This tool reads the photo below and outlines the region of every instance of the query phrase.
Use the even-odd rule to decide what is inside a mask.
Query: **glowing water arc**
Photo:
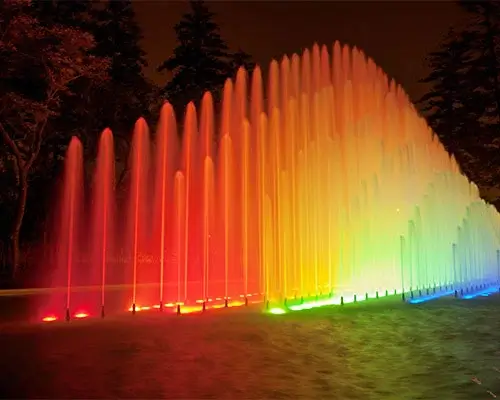
[[[216,116],[211,95],[204,96],[199,117],[192,102],[187,108],[182,140],[179,144],[172,107],[166,103],[153,144],[157,156],[152,158],[146,121],[138,121],[134,133],[128,208],[121,205],[116,212],[114,251],[133,255],[124,261],[100,263],[87,263],[87,269],[106,269],[106,285],[119,285],[126,302],[140,308],[155,306],[209,307],[239,304],[241,297],[263,296],[271,303],[325,297],[346,301],[408,290],[429,291],[439,287],[474,287],[498,281],[499,213],[479,198],[477,187],[462,174],[459,167],[414,108],[403,90],[358,49],[334,43],[332,51],[316,45],[302,54],[271,62],[265,100],[260,67],[255,68],[251,78],[240,68],[234,82],[228,80],[224,86],[220,119]],[[119,226],[132,227],[121,236]]]

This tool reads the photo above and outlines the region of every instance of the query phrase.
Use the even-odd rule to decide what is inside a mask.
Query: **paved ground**
[[[0,327],[0,395],[5,398],[105,398],[246,399],[309,399],[346,400],[355,399],[406,400],[429,399],[487,399],[500,394],[500,296],[464,301],[446,299],[419,305],[407,305],[381,300],[379,304],[352,305],[279,315],[265,315],[255,310],[224,310],[189,316],[128,315],[114,318],[39,325],[14,325]]]

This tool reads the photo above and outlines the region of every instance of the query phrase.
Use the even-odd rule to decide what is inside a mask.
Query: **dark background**
[[[353,1],[207,1],[206,3],[215,14],[215,20],[220,25],[221,33],[232,49],[242,48],[251,55],[255,61],[265,69],[272,58],[281,58],[283,54],[298,52],[315,42],[330,46],[335,40],[362,48],[388,74],[399,82],[415,101],[429,89],[427,85],[418,83],[419,79],[427,75],[429,70],[425,63],[425,58],[429,52],[436,49],[442,37],[451,25],[459,25],[465,12],[453,1]],[[157,73],[156,68],[175,47],[176,39],[173,27],[189,9],[188,1],[139,1],[134,3],[137,19],[143,31],[143,45],[149,64],[145,73],[158,84],[164,84],[168,78],[165,74]]]

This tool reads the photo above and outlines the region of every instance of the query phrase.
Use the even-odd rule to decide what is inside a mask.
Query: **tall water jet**
[[[241,193],[242,203],[242,239],[242,255],[243,277],[243,288],[242,292],[246,297],[249,293],[249,265],[250,259],[249,255],[250,247],[250,207],[249,203],[251,199],[250,190],[250,168],[249,164],[250,156],[250,129],[248,121],[244,120],[241,132],[242,136],[240,145],[242,157],[241,158],[241,181],[242,189]]]
[[[70,247],[68,231],[79,232],[79,222],[70,230],[70,217],[59,224],[56,237],[64,237],[58,262],[66,269],[100,272],[99,289],[101,306],[109,286],[132,295],[127,301],[133,310],[170,307],[178,302],[178,313],[243,303],[262,293],[269,304],[286,302],[290,309],[306,308],[314,301],[341,304],[396,292],[432,292],[453,286],[465,291],[499,281],[500,216],[493,207],[481,200],[476,186],[462,175],[459,167],[416,111],[401,88],[358,49],[334,43],[331,56],[325,46],[314,45],[311,49],[271,63],[265,92],[260,67],[254,69],[249,88],[246,71],[239,69],[235,82],[228,80],[223,89],[220,122],[216,128],[212,95],[204,94],[199,117],[193,103],[187,105],[182,134],[178,136],[171,106],[164,105],[154,141],[155,161],[150,163],[151,144],[145,120],[138,120],[133,135],[126,207],[120,204],[113,216],[111,135],[109,131],[103,133],[92,196],[94,208],[91,261],[72,255],[86,253],[86,238],[71,241],[78,249]],[[65,216],[78,216],[82,195],[73,185],[77,168],[68,166],[64,186],[66,194],[63,201]],[[121,287],[115,288],[109,278],[122,274]],[[88,284],[88,279],[80,277],[66,286]],[[67,164],[73,157],[78,144],[71,143]],[[109,244],[110,236],[118,238]]]
[[[213,230],[214,219],[212,218],[214,207],[214,168],[212,160],[207,156],[204,163],[203,178],[203,253],[202,257],[203,273],[203,281],[202,298],[204,302],[209,296],[209,279],[211,268],[212,255],[211,246],[212,242],[211,237]]]
[[[206,93],[202,100],[201,116],[200,121],[201,148],[200,155],[203,162],[202,182],[203,200],[203,210],[202,223],[203,227],[202,238],[202,258],[203,274],[202,283],[203,287],[202,292],[203,303],[207,301],[209,297],[209,288],[210,266],[213,258],[212,245],[212,236],[214,233],[213,224],[214,226],[214,177],[213,152],[214,140],[213,101],[210,94]]]
[[[167,272],[168,262],[168,247],[172,240],[171,227],[174,215],[171,211],[173,202],[173,188],[174,176],[177,166],[176,156],[179,150],[177,140],[177,134],[176,123],[172,106],[167,103],[161,108],[160,120],[156,135],[155,175],[154,196],[155,201],[153,219],[153,233],[152,242],[154,246],[153,254],[158,254],[159,258],[159,309],[162,310],[166,297],[174,298],[174,293],[169,293],[165,297],[165,289],[171,290],[170,279],[166,279],[172,275]]]
[[[58,287],[64,287],[64,302],[61,302],[62,298],[56,294],[51,298],[46,306],[53,311],[59,309],[64,305],[64,313],[58,313],[64,315],[67,320],[71,319],[75,310],[82,306],[80,298],[73,298],[73,286],[77,286],[85,270],[78,268],[79,257],[83,256],[79,246],[81,235],[83,208],[83,152],[81,143],[78,138],[72,137],[66,153],[60,199],[57,203],[58,207],[57,217],[55,221],[56,238],[55,257],[56,266],[53,276],[53,286]],[[58,300],[60,304],[55,304]]]
[[[252,74],[251,80],[250,121],[251,135],[250,140],[251,158],[252,162],[250,163],[251,173],[250,180],[254,183],[252,197],[253,212],[255,216],[254,235],[253,248],[256,249],[254,263],[258,267],[255,278],[254,290],[260,294],[264,293],[263,287],[264,265],[264,260],[262,256],[263,240],[263,199],[261,194],[264,186],[264,178],[265,174],[261,171],[264,161],[262,158],[265,153],[263,150],[264,145],[263,140],[266,136],[261,132],[266,123],[261,121],[264,117],[263,110],[264,105],[262,77],[260,67],[256,66]]]
[[[69,319],[71,302],[72,275],[76,272],[73,271],[75,255],[76,244],[79,238],[80,220],[82,214],[83,180],[83,151],[81,143],[76,137],[73,137],[68,148],[66,170],[65,186],[67,189],[65,196],[63,212],[67,210],[68,219],[67,234],[68,232],[67,253],[67,290],[66,313],[66,318]]]
[[[233,149],[231,137],[228,135],[224,135],[221,140],[221,146],[219,156],[219,163],[218,178],[220,183],[218,189],[219,219],[222,223],[219,231],[221,252],[222,256],[220,261],[223,266],[224,273],[223,276],[223,290],[221,293],[226,301],[232,294],[233,274],[230,273],[230,267],[236,262],[235,255],[236,246],[233,245],[232,238],[235,231],[233,221],[234,212],[231,206],[231,195],[233,192]]]
[[[90,270],[94,271],[91,284],[100,286],[100,308],[101,316],[104,316],[105,310],[105,302],[107,279],[107,270],[108,258],[110,251],[114,250],[112,242],[115,232],[113,228],[114,224],[114,214],[115,208],[114,189],[115,169],[114,146],[113,136],[110,130],[106,129],[102,134],[100,138],[93,184],[92,218],[91,223],[93,230],[90,246],[91,261]]]
[[[186,263],[183,258],[186,257],[185,245],[186,247],[186,240],[185,231],[187,227],[185,223],[186,219],[185,215],[187,212],[186,189],[185,178],[182,172],[178,171],[175,175],[174,187],[175,231],[176,254],[177,262],[177,274],[176,278],[177,290],[176,304],[183,304],[186,285],[185,267]]]
[[[142,256],[147,252],[148,232],[150,218],[148,202],[150,198],[150,173],[149,169],[150,155],[150,145],[148,128],[144,119],[139,119],[136,124],[134,129],[131,154],[131,172],[128,223],[128,238],[130,241],[132,252],[131,258],[132,270],[132,308],[134,312],[137,307],[139,298],[141,303],[151,304],[151,301],[156,301],[152,297],[151,291],[145,290],[138,290],[138,284],[158,283],[158,278],[154,272],[149,269],[151,265],[146,258]]]

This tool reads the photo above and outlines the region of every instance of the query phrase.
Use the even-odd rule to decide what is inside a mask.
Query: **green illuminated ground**
[[[1,397],[46,398],[114,398],[309,399],[348,400],[481,399],[494,398],[485,391],[490,390],[500,397],[500,296],[459,302],[448,299],[412,306],[386,300],[342,307],[317,309],[280,315],[265,315],[251,311],[229,310],[198,316],[171,317],[161,318],[143,315],[121,317],[102,321],[80,321],[67,325],[48,325],[33,327],[0,328],[0,345]],[[472,382],[477,377],[483,385]]]

